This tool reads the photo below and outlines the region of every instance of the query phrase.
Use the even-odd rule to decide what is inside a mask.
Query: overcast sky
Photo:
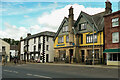
[[[58,2],[54,0],[52,1],[54,2],[47,2],[47,0],[43,2],[39,0],[39,2],[36,0],[35,1],[37,2],[28,2],[27,0],[23,0],[27,2],[17,2],[19,0],[14,0],[15,2],[9,2],[8,0],[4,0],[0,5],[0,18],[1,16],[2,20],[0,20],[0,38],[1,38],[5,37],[10,38],[8,37],[13,38],[17,40],[22,36],[22,37],[26,37],[26,34],[29,33],[35,34],[36,33],[43,31],[52,31],[56,32],[62,21],[65,16],[68,17],[68,8],[69,10],[70,6],[73,6],[74,10],[74,19],[76,20],[78,17],[81,11],[81,10],[89,14],[95,14],[101,12],[105,10],[105,0],[100,0],[104,2],[97,2],[98,0],[97,1],[93,0],[91,0],[96,2],[74,2],[71,0],[73,2],[63,2]],[[114,2],[111,0],[112,2],[112,6],[113,12],[117,11],[118,9],[118,2]],[[83,0],[86,1],[90,1],[88,0]],[[119,0],[114,0],[114,1],[118,1]]]

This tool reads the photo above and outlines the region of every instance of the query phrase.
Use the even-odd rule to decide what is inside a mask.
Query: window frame
[[[46,45],[46,51],[49,51],[49,45]]]
[[[93,43],[93,34],[86,34],[86,44]],[[97,33],[94,33],[94,39],[94,43],[97,43],[98,36]],[[96,35],[96,38],[95,37]],[[95,40],[96,39],[96,42]]]
[[[86,30],[87,28],[87,22],[84,22],[84,23],[80,23],[79,26],[79,31]],[[81,29],[83,26],[81,25],[83,24],[84,26],[84,27],[85,28]]]
[[[112,33],[112,43],[119,43],[119,32],[114,32]],[[114,36],[115,35],[115,33],[118,33],[118,36],[117,37],[118,37],[117,39],[118,41],[113,41],[114,40],[116,39],[116,36]],[[114,34],[114,35],[113,35]],[[117,35],[117,34],[116,35]]]
[[[49,40],[49,36],[47,36],[46,39],[47,43]]]
[[[116,27],[119,26],[119,17],[116,17],[116,18],[112,18],[112,21],[111,22],[112,22],[112,27]],[[117,25],[113,25],[113,23],[117,23]],[[118,19],[116,22],[114,19]],[[113,20],[114,20],[114,21]]]
[[[63,25],[62,32],[68,32],[68,25],[64,26]]]
[[[66,35],[66,43],[70,42],[69,41],[69,35]],[[67,38],[68,38],[68,39],[67,40]]]
[[[36,38],[34,36],[34,45],[36,42]]]
[[[59,36],[58,39],[58,45],[60,43],[64,43],[64,36]],[[60,40],[59,42],[59,38],[61,38]]]

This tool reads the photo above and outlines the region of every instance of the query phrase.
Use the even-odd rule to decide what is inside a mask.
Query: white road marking
[[[8,72],[19,73],[16,71],[5,70],[4,71]]]
[[[30,74],[28,73],[28,74],[25,75],[32,76],[32,74]]]
[[[15,73],[19,73],[17,71],[13,71]]]
[[[11,72],[13,71],[7,70],[3,70],[7,72]]]
[[[53,79],[50,77],[38,75],[34,75],[33,76],[42,78],[46,78]]]

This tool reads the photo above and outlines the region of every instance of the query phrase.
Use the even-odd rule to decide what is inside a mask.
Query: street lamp
[[[93,26],[93,66],[94,64],[94,24]]]

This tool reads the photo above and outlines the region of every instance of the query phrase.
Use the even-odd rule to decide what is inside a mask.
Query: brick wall
[[[109,49],[120,48],[120,11],[118,11],[116,12],[111,14],[104,17],[104,18],[105,30],[104,28],[105,32],[105,49]],[[119,43],[112,43],[112,33],[115,32],[119,32]],[[115,27],[112,27],[112,19],[117,17],[118,17],[119,17],[119,26]]]

